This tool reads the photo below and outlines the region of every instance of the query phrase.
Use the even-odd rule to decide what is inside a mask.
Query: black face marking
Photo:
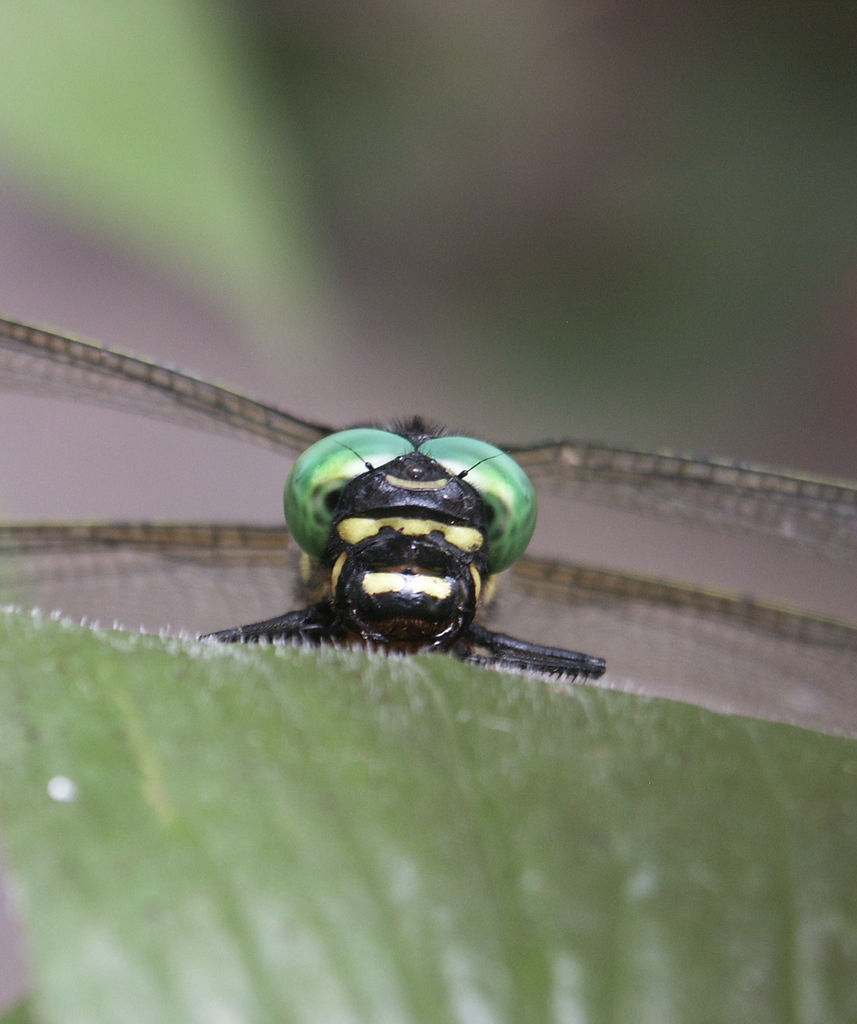
[[[484,514],[485,501],[471,486],[457,477],[451,477],[445,468],[425,454],[413,451],[399,457],[376,470],[363,474],[352,481],[344,488],[340,506],[349,515],[384,515],[393,510],[413,509],[413,515],[436,515],[449,522],[455,521],[480,527],[478,521]],[[442,487],[413,489],[400,486],[393,482],[397,478],[422,482],[445,481]]]

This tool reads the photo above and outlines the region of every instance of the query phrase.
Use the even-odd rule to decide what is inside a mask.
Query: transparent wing
[[[492,610],[492,627],[530,640],[590,652],[608,658],[607,684],[857,735],[852,685],[857,678],[855,628],[729,597],[620,574],[524,559],[510,573]],[[296,607],[297,560],[284,529],[196,526],[87,526],[0,527],[0,602],[60,611],[77,618],[195,634],[259,619]],[[540,488],[611,505],[683,517],[807,544],[831,556],[853,558],[857,550],[857,488],[852,484],[668,454],[650,454],[568,442],[517,449],[512,452]],[[0,319],[0,386],[62,397],[80,398],[224,433],[294,455],[330,431],[182,373],[59,335]]]
[[[176,370],[95,345],[0,318],[0,386],[6,389],[65,398],[73,398],[136,412],[257,443],[294,456],[331,431],[327,428],[303,421],[277,409]]]
[[[524,557],[507,572],[488,616],[490,627],[546,643],[596,654],[607,659],[607,673],[601,683],[610,687],[682,700],[723,712],[737,713],[857,736],[857,626],[802,613],[732,595],[620,572]]]
[[[802,544],[834,558],[857,559],[857,484],[714,460],[702,460],[666,453],[647,453],[572,442],[508,449],[540,490],[570,495],[591,502],[709,523],[714,526],[745,531]]]
[[[838,558],[857,558],[857,485],[713,460],[702,460],[670,454],[654,454],[572,442],[564,442],[508,449],[542,490],[571,494],[584,500],[664,515],[671,515],[801,543]],[[303,421],[277,409],[180,372],[54,333],[0,318],[0,387],[87,400],[223,433],[294,455],[330,432],[331,428]]]
[[[298,606],[298,552],[285,527],[272,528],[210,525],[128,524],[0,525],[0,605],[65,615],[77,621],[156,632],[198,634],[266,618]]]
[[[690,587],[574,565],[524,558],[506,573],[485,618],[489,627],[534,641],[606,657],[609,670],[600,684],[656,696],[666,696],[713,708],[857,736],[857,627]],[[8,526],[0,528],[0,603],[60,611],[73,617],[175,634],[183,630],[193,634],[264,619],[300,606],[297,554],[284,528],[163,525],[78,525]]]

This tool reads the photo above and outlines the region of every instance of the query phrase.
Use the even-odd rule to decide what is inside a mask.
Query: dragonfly
[[[598,684],[848,735],[857,735],[857,628],[855,624],[729,593],[634,573],[524,554],[516,559],[500,559],[499,586],[474,621],[475,658],[515,668],[573,671],[538,659],[538,652],[594,651],[589,663],[578,663],[578,675],[596,680],[606,659],[607,671]],[[313,586],[311,567],[287,527],[213,523],[45,523],[0,523],[0,602],[22,608],[37,606],[87,620],[148,621],[164,632],[219,635],[219,639],[253,639],[251,623],[297,607],[295,595]],[[487,445],[467,465],[459,461],[445,476],[465,480],[482,459],[508,458],[523,470],[537,491],[740,532],[812,550],[817,557],[853,563],[857,554],[857,484],[725,461],[632,450],[574,441],[554,441],[527,446]],[[0,318],[0,388],[100,404],[235,438],[314,465],[316,446],[332,443],[366,475],[383,468],[384,462],[349,442],[337,429],[309,421],[181,371],[48,330]],[[485,636],[511,640],[513,647],[491,647]]]

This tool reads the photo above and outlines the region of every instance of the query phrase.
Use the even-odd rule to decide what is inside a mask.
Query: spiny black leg
[[[491,631],[472,622],[452,647],[451,653],[471,662],[503,665],[507,667],[575,678],[598,678],[606,671],[603,659],[576,652],[534,644]],[[272,619],[216,632],[200,638],[222,642],[292,642],[316,645],[337,639],[336,619],[331,603],[323,602]]]
[[[492,632],[473,622],[456,644],[456,650],[467,660],[484,663],[491,662],[508,667],[565,676],[596,679],[603,675],[606,665],[603,659],[576,652],[529,643],[503,634]],[[488,652],[488,657],[480,653],[480,649]]]
[[[329,637],[333,619],[333,612],[329,603],[322,602],[281,616],[260,622],[227,629],[200,637],[200,639],[224,642],[257,642],[261,641],[300,642],[317,645]]]

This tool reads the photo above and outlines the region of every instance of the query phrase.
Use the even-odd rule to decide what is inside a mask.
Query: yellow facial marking
[[[407,536],[425,536],[435,531],[440,532],[448,542],[463,551],[470,552],[478,549],[484,543],[481,532],[471,527],[455,526],[428,520],[421,520],[402,517],[366,518],[353,517],[342,521],[337,528],[340,536],[346,543],[355,544],[369,537],[376,535],[382,527],[388,526]]]
[[[482,585],[481,581],[481,577],[477,569],[471,563],[470,568],[470,572],[474,582],[475,588],[475,594],[476,600],[478,603]]]
[[[451,584],[446,579],[418,574],[412,574],[388,572],[367,573],[362,579],[362,588],[368,594],[372,595],[384,593],[424,593],[439,599],[445,599],[451,595]]]
[[[300,576],[303,583],[306,584],[310,580],[314,567],[314,560],[306,553],[302,551],[300,559]]]
[[[449,478],[427,481],[411,480],[400,478],[385,474],[385,479],[390,483],[395,486],[408,489],[417,490],[426,489],[424,490],[441,489],[449,483]]]
[[[340,575],[347,556],[347,552],[342,552],[337,559],[331,573],[331,593],[335,593]]]

